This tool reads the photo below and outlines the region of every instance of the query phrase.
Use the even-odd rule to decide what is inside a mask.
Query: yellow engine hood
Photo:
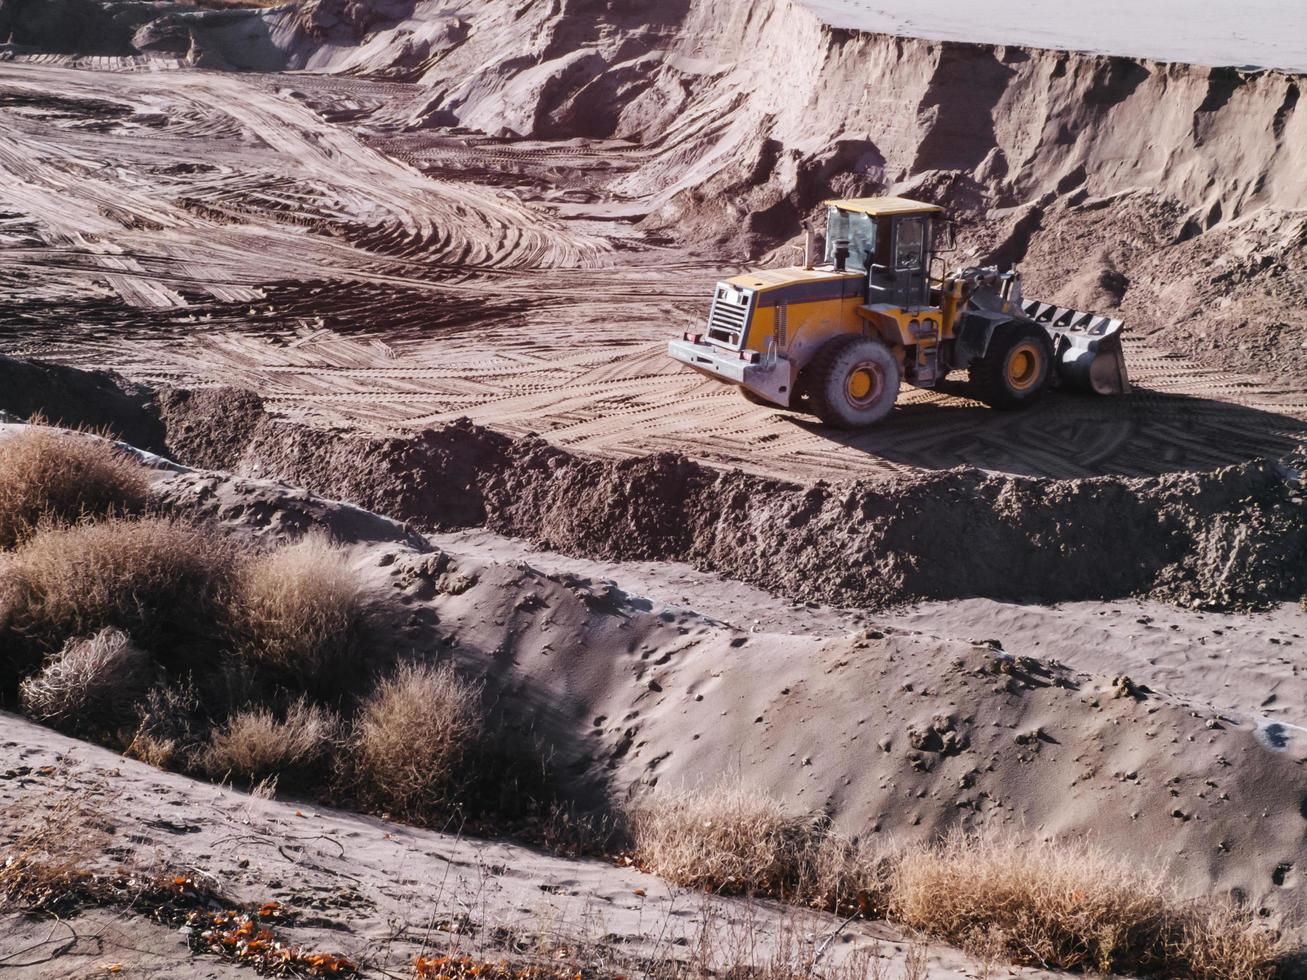
[[[847,282],[859,282],[867,274],[858,272],[837,272],[819,269],[807,270],[798,266],[776,269],[768,269],[753,271],[724,280],[734,287],[749,289],[764,294],[790,286],[814,284],[833,284]]]

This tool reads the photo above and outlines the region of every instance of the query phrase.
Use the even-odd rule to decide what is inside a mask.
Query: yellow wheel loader
[[[669,343],[669,356],[707,375],[738,386],[749,401],[810,410],[826,423],[841,428],[863,428],[884,419],[895,403],[902,382],[933,389],[953,370],[967,370],[977,397],[996,408],[1019,408],[1032,403],[1053,383],[1103,394],[1124,393],[1130,389],[1121,349],[1121,321],[1022,298],[1020,273],[991,267],[959,269],[946,275],[938,254],[952,247],[952,228],[940,207],[903,198],[885,197],[829,201],[824,262],[813,266],[810,235],[805,266],[748,273],[717,283],[706,327]]]

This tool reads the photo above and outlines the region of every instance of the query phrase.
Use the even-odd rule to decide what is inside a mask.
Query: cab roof
[[[913,214],[938,213],[943,211],[943,207],[900,197],[868,197],[850,199],[828,200],[825,204],[847,211],[863,213],[873,217]]]

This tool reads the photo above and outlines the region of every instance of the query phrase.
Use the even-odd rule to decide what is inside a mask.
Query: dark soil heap
[[[464,421],[408,437],[377,438],[319,429],[276,419],[250,391],[146,391],[114,377],[0,358],[0,407],[24,416],[37,412],[65,423],[107,425],[186,464],[284,480],[435,531],[481,526],[564,552],[611,560],[676,560],[715,570],[792,598],[876,607],[903,600],[975,597],[1048,602],[1146,595],[1222,609],[1298,599],[1307,591],[1307,515],[1301,474],[1292,462],[1259,461],[1209,472],[1136,479],[1049,480],[1002,476],[961,468],[879,482],[801,485],[713,469],[673,453],[621,461],[579,457],[534,438],[514,439]]]

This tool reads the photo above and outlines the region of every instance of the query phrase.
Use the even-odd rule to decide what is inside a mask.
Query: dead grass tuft
[[[1083,844],[994,842],[956,836],[932,848],[906,852],[898,857],[892,881],[891,916],[902,922],[961,945],[972,943],[981,935],[1000,942],[1011,959],[1048,968],[1130,973],[1196,980],[1257,980],[1274,976],[1282,948],[1279,938],[1255,922],[1249,911],[1220,901],[1184,902],[1159,873],[1124,864]]]
[[[200,755],[200,765],[214,778],[236,778],[253,785],[275,778],[278,782],[305,784],[325,773],[339,735],[339,718],[327,709],[301,698],[292,704],[281,719],[266,708],[253,708],[238,712],[214,733],[208,746]]]
[[[219,598],[237,565],[233,548],[219,533],[179,521],[154,517],[119,519],[59,528],[45,527],[29,538],[0,566],[0,601],[9,629],[45,650],[56,649],[70,637],[89,635],[110,626],[124,630],[146,649],[212,631]]]
[[[999,958],[1050,969],[1156,976],[1176,980],[1268,980],[1276,975],[1287,949],[1278,935],[1260,925],[1246,908],[1218,900],[1187,901],[1178,895],[1162,874],[1119,862],[1084,844],[1000,842],[957,836],[934,847],[883,853],[832,833],[826,823],[810,815],[793,815],[773,800],[730,780],[705,789],[658,795],[641,802],[627,816],[637,865],[683,886],[788,899],[839,913],[883,916],[968,949],[987,960]]]
[[[133,645],[127,635],[115,628],[107,628],[89,638],[71,641],[37,674],[25,680],[19,689],[23,709],[30,717],[71,733],[87,735],[113,733],[135,721],[135,707],[146,695],[154,671],[149,656]]]
[[[795,814],[770,797],[743,784],[737,777],[726,777],[709,788],[657,794],[628,811],[627,822],[636,858],[641,867],[683,886],[708,889],[724,894],[753,894],[786,899],[842,914],[878,911],[884,903],[887,864],[878,850],[833,832],[823,815]]]
[[[191,767],[192,760],[207,747],[210,727],[201,706],[201,699],[191,680],[176,685],[155,687],[150,690],[140,708],[137,730],[123,753],[157,768],[183,771]]]
[[[774,894],[794,879],[819,836],[819,823],[810,815],[794,815],[777,801],[732,779],[723,781],[709,789],[661,793],[644,801],[628,815],[630,835],[642,867],[679,885],[731,893]]]
[[[293,544],[249,562],[240,573],[231,603],[230,617],[239,652],[250,661],[290,675],[300,683],[317,688],[330,687],[338,681],[364,621],[364,603],[361,582],[349,564],[345,552],[322,535],[312,533]]]
[[[69,434],[34,424],[17,435],[0,440],[0,549],[11,549],[27,539],[44,523],[67,523],[86,517],[120,516],[143,511],[149,499],[150,491],[143,469],[109,442],[83,434]]]
[[[379,683],[361,708],[352,730],[350,758],[351,780],[363,803],[397,816],[425,819],[451,803],[460,776],[459,767],[483,729],[479,686],[462,680],[449,665],[405,664]]]

